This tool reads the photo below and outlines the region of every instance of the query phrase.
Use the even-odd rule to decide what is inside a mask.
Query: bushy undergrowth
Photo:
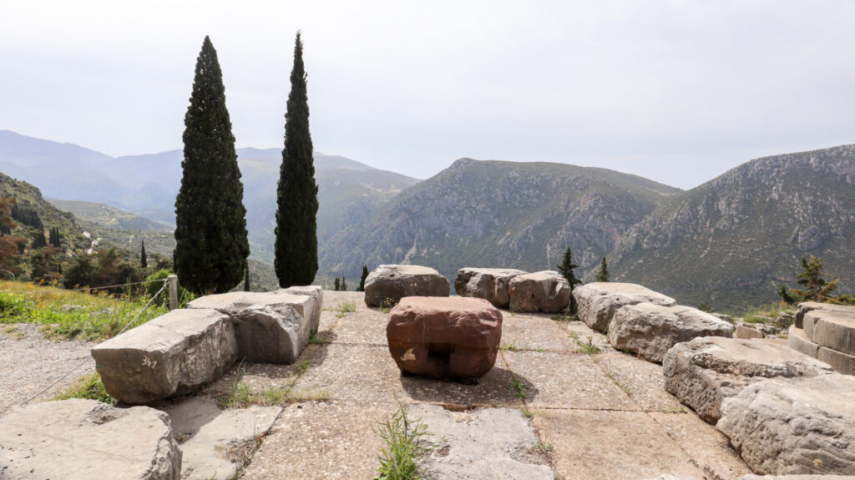
[[[744,313],[743,320],[747,323],[765,323],[776,318],[780,312],[793,314],[796,312],[796,308],[782,303],[778,303],[769,305],[756,307]]]
[[[65,290],[55,287],[34,285],[30,283],[6,281],[0,283],[0,324],[24,323],[42,325],[43,333],[50,337],[72,339],[101,340],[113,337],[139,313],[149,299],[144,296],[124,296],[105,293],[91,293]],[[152,304],[133,323],[137,326],[167,312],[167,306]],[[24,292],[22,293],[1,293],[4,291]]]

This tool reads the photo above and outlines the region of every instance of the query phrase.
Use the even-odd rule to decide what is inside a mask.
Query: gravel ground
[[[95,364],[89,353],[94,343],[77,341],[54,341],[46,339],[40,334],[38,325],[22,324],[0,326],[0,414],[9,407],[20,403],[45,388],[85,359],[89,361],[53,387],[38,396],[34,401],[43,401],[51,398],[85,374],[94,371]]]

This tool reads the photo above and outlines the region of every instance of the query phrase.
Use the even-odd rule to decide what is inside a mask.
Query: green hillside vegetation
[[[64,211],[70,212],[78,219],[100,226],[123,230],[143,230],[150,231],[171,232],[173,227],[108,205],[91,202],[49,199],[49,202]]]
[[[716,308],[739,313],[752,306],[776,302],[778,286],[794,280],[799,272],[800,258],[811,255],[823,258],[827,272],[840,280],[839,293],[850,293],[855,285],[855,176],[855,146],[849,146],[764,158],[746,163],[703,185],[669,199],[625,235],[612,268],[613,280],[636,282],[672,296],[683,303],[692,305],[705,302]]]

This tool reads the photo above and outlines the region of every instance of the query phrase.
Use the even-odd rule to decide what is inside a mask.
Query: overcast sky
[[[855,143],[855,1],[521,1],[270,1],[0,1],[0,128],[41,138],[78,144],[114,156],[179,149],[195,63],[204,36],[209,34],[219,54],[237,146],[281,147],[295,31],[303,30],[314,146],[318,151],[350,157],[371,165],[426,179],[461,157],[523,161],[551,161],[617,169],[683,188],[694,187],[753,157]]]

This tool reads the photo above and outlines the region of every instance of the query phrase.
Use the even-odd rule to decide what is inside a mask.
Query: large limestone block
[[[817,359],[830,365],[837,372],[848,375],[855,375],[855,356],[840,352],[824,347],[820,347],[818,350]]]
[[[0,478],[11,480],[43,480],[47,479],[80,480],[104,479],[119,480],[177,480],[181,479],[182,453],[173,437],[169,418],[165,413],[146,407],[120,409],[93,400],[74,399],[14,407],[0,417]]]
[[[557,272],[551,271],[538,272],[518,275],[509,281],[510,310],[516,312],[535,312],[556,313],[569,308],[571,297],[571,288],[566,279]]]
[[[188,308],[212,309],[228,315],[234,326],[240,356],[251,362],[281,364],[293,363],[308,344],[311,334],[317,332],[320,316],[322,299],[319,287],[293,287],[272,292],[235,292],[201,297],[190,302]]]
[[[463,379],[483,376],[494,366],[501,338],[502,314],[488,302],[482,299],[455,297],[406,297],[391,310],[387,328],[387,336],[390,353],[401,371],[439,379]]]
[[[810,340],[802,329],[794,325],[789,328],[787,342],[788,347],[794,350],[810,357],[817,358],[819,349],[820,346]]]
[[[92,348],[91,353],[96,362],[96,368],[108,393],[115,398],[129,404],[143,404],[177,395],[190,393],[222,376],[238,357],[238,348],[233,325],[224,314],[214,310],[196,309],[179,309],[157,318]]]
[[[678,343],[689,341],[697,337],[715,336],[732,337],[734,326],[711,315],[691,307],[679,306],[665,306],[648,303],[623,306],[615,313],[608,327],[608,341],[617,349],[634,353],[649,361],[661,363],[669,349]]]
[[[799,379],[774,379],[762,381],[746,387],[738,395],[726,399],[722,405],[722,416],[716,427],[724,433],[749,467],[757,474],[804,474],[855,475],[855,378],[837,373]]]
[[[526,272],[520,270],[510,269],[464,268],[459,270],[454,283],[455,291],[459,296],[481,298],[491,302],[496,308],[508,308],[510,301],[508,290],[508,285],[511,279]]]
[[[855,317],[848,312],[828,310],[813,310],[805,314],[803,322],[804,330],[809,339],[822,347],[826,347],[839,352],[850,354],[855,354]]]
[[[665,389],[691,408],[705,421],[715,424],[721,416],[721,404],[724,399],[736,395],[747,385],[771,378],[791,378],[810,377],[834,372],[829,366],[815,359],[793,350],[784,345],[719,337],[700,337],[687,342],[677,344],[667,352],[663,362],[663,371],[665,378]]]
[[[370,307],[379,307],[387,303],[395,304],[405,297],[414,296],[439,297],[448,297],[450,292],[450,282],[433,268],[414,265],[381,265],[367,276],[365,284],[365,304]]]
[[[804,328],[803,323],[805,314],[812,311],[819,310],[831,311],[843,313],[848,313],[851,317],[855,318],[855,306],[848,306],[825,303],[813,302],[803,302],[798,304],[798,308],[795,317],[795,325],[802,330]]]
[[[636,284],[609,282],[596,282],[574,288],[573,293],[577,308],[577,317],[593,329],[602,332],[606,331],[613,316],[623,306],[644,303],[666,306],[677,305],[674,299]]]

